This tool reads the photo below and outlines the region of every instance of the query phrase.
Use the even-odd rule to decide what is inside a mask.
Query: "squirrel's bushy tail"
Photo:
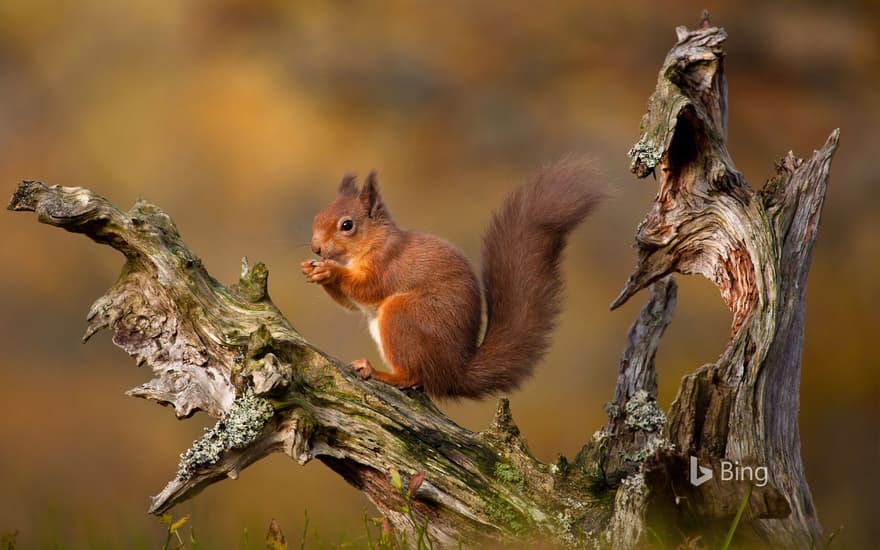
[[[561,307],[562,281],[559,268],[559,262],[569,234],[604,196],[604,191],[594,180],[588,161],[569,159],[547,167],[537,173],[524,185],[509,195],[502,206],[495,214],[483,238],[482,255],[482,277],[487,309],[487,325],[483,342],[459,379],[460,385],[455,393],[463,397],[481,397],[491,393],[513,390],[528,377],[549,346],[550,335]]]

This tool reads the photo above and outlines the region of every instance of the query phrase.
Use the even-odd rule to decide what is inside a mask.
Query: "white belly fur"
[[[378,316],[374,316],[376,317],[369,318],[368,323],[370,333],[377,345],[380,353],[385,361],[385,357],[381,339]]]
[[[378,349],[383,361],[386,361],[385,355],[382,343],[379,322],[379,312],[374,309],[368,309],[363,307],[361,308],[367,319],[369,331],[371,336],[376,343]]]

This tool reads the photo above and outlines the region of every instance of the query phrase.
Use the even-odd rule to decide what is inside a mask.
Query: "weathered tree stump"
[[[607,426],[595,434],[573,462],[540,463],[530,453],[513,420],[506,399],[502,399],[489,429],[475,434],[452,423],[420,391],[403,391],[357,377],[351,369],[307,343],[273,304],[267,292],[267,267],[244,262],[239,283],[227,287],[213,279],[183,242],[168,214],[142,200],[126,213],[91,191],[23,181],[9,203],[9,210],[36,211],[40,222],[84,234],[123,253],[126,261],[118,282],[91,307],[85,340],[103,328],[111,330],[114,343],[151,369],[156,377],[128,393],[173,407],[177,417],[185,418],[200,410],[220,420],[184,455],[178,473],[153,500],[150,512],[160,513],[272,452],[282,451],[301,464],[317,458],[369,497],[397,530],[412,531],[414,521],[400,509],[410,493],[413,516],[438,543],[543,539],[566,545],[593,544],[625,547],[704,536],[709,541],[728,526],[750,482],[722,481],[717,473],[722,459],[753,468],[767,466],[767,485],[754,487],[739,534],[783,547],[806,547],[823,536],[803,471],[798,430],[799,381],[807,275],[838,131],[807,161],[786,154],[762,191],[753,190],[735,168],[726,148],[726,87],[721,46],[726,32],[705,22],[699,30],[677,29],[678,41],[665,60],[642,124],[642,137],[630,152],[634,174],[659,176],[659,194],[638,231],[639,263],[612,308],[650,285],[651,295],[629,332]],[[656,405],[657,375],[652,361],[660,338],[673,313],[676,291],[672,272],[703,275],[717,285],[733,316],[730,340],[718,360],[687,375],[667,416]],[[713,479],[697,487],[688,480],[690,456],[717,472]],[[407,479],[424,471],[424,480],[409,487]]]

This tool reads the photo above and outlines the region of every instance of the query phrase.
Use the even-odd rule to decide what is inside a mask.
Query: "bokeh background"
[[[571,457],[603,422],[602,404],[610,398],[625,334],[644,297],[611,314],[607,308],[634,266],[633,233],[657,189],[654,180],[636,181],[629,173],[626,151],[638,138],[640,119],[677,25],[695,26],[703,6],[729,33],[730,150],[739,169],[758,187],[773,173],[773,162],[790,149],[806,157],[838,126],[842,131],[809,283],[802,385],[801,432],[807,473],[825,530],[839,530],[839,547],[868,547],[880,540],[876,517],[880,455],[880,379],[876,345],[880,319],[880,206],[875,165],[880,141],[880,15],[875,1],[714,2],[488,1],[289,2],[284,0],[98,1],[8,0],[0,3],[0,194],[10,195],[20,179],[37,178],[52,184],[88,186],[125,208],[141,196],[167,209],[215,278],[235,281],[242,256],[269,264],[271,295],[301,333],[338,358],[377,357],[362,318],[344,312],[300,275],[297,263],[307,257],[312,215],[331,198],[343,172],[377,169],[387,202],[400,224],[440,234],[477,259],[481,229],[508,190],[538,166],[568,153],[590,153],[616,196],[573,237],[565,265],[568,301],[550,355],[531,382],[512,396],[513,412],[537,457],[551,461],[559,451]],[[86,311],[118,275],[122,257],[107,247],[38,223],[32,215],[0,212],[0,534],[17,530],[22,547],[155,548],[163,541],[162,527],[146,513],[148,495],[157,493],[175,472],[179,453],[212,422],[204,416],[178,422],[170,411],[122,394],[149,377],[102,334],[81,346]],[[318,463],[302,467],[276,454],[178,507],[206,548],[234,548],[244,539],[259,544],[272,517],[296,541],[309,514],[309,544],[363,543],[363,515],[376,513],[363,497]],[[682,375],[717,357],[732,318],[707,280],[681,277],[678,310],[659,351],[660,401],[668,407]],[[442,408],[468,429],[483,429],[491,420],[494,401],[446,404]]]

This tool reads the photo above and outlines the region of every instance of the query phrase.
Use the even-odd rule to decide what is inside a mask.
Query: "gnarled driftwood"
[[[665,60],[642,124],[643,135],[630,153],[637,176],[659,173],[659,192],[637,235],[639,263],[613,307],[650,285],[651,295],[629,333],[607,426],[595,434],[573,462],[540,463],[530,453],[503,398],[490,428],[474,434],[449,421],[420,391],[401,391],[374,381],[366,381],[304,340],[268,298],[266,266],[244,263],[239,283],[227,287],[213,279],[183,242],[168,214],[142,200],[126,213],[91,191],[23,181],[8,208],[36,212],[40,221],[86,235],[123,253],[127,259],[118,282],[91,307],[85,339],[107,327],[114,342],[152,370],[155,378],[128,393],[172,406],[179,418],[200,410],[220,420],[184,455],[178,473],[152,501],[151,512],[160,513],[270,453],[282,451],[301,463],[317,458],[366,494],[398,530],[412,530],[411,520],[401,510],[410,476],[425,471],[424,481],[411,487],[413,515],[438,542],[540,538],[564,544],[596,543],[624,547],[713,533],[730,522],[748,483],[713,479],[697,487],[687,480],[690,456],[717,470],[722,459],[753,467],[767,466],[768,484],[754,489],[740,534],[782,546],[803,547],[822,536],[800,459],[797,413],[806,278],[838,132],[806,162],[787,154],[763,190],[754,191],[736,170],[726,148],[726,87],[723,69],[724,30],[706,25],[695,31],[678,28],[678,41]],[[718,360],[686,376],[667,416],[657,407],[654,352],[673,312],[676,290],[671,272],[702,274],[717,285],[734,318],[730,340]],[[403,474],[403,483],[392,482],[391,469]]]

